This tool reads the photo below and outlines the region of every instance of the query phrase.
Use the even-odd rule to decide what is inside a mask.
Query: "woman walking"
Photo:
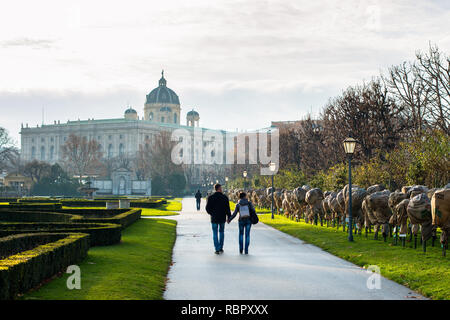
[[[245,254],[248,254],[248,250],[250,242],[250,232],[252,223],[251,219],[251,215],[256,213],[255,209],[251,202],[247,198],[245,192],[241,192],[239,196],[240,200],[236,206],[232,216],[229,218],[228,223],[230,223],[236,216],[239,212],[239,217],[238,221],[239,225],[239,248],[241,255],[244,250],[244,233],[245,235]]]

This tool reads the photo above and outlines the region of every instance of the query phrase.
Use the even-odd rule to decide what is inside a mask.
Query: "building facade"
[[[167,87],[167,82],[163,73],[158,85],[159,86],[146,95],[146,100],[144,106],[144,116],[139,118],[137,111],[130,107],[125,110],[123,117],[110,119],[95,119],[68,121],[64,124],[57,120],[52,124],[45,124],[35,127],[21,126],[21,159],[24,163],[34,160],[45,161],[53,164],[62,161],[62,148],[71,134],[80,136],[90,140],[94,139],[99,143],[103,158],[114,158],[119,156],[136,157],[140,147],[146,143],[154,143],[155,136],[164,131],[171,132],[176,129],[199,130],[208,130],[199,126],[200,114],[193,110],[188,112],[186,120],[187,125],[180,125],[180,117],[181,107],[179,98],[175,92]],[[193,184],[201,184],[211,166],[198,164],[194,168],[186,167],[186,171],[189,172],[188,183]],[[215,141],[202,140],[204,146]],[[192,153],[194,150],[185,150]],[[225,134],[223,130],[218,132]]]

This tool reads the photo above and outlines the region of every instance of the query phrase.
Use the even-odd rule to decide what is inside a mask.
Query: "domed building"
[[[193,159],[200,159],[202,163],[197,162],[184,166],[186,180],[191,184],[198,186],[206,181],[206,176],[219,175],[217,167],[202,162],[205,157],[202,148],[207,148],[216,142],[215,137],[204,133],[213,131],[223,136],[228,132],[221,130],[211,130],[200,127],[200,117],[199,112],[192,109],[186,113],[186,125],[180,123],[181,110],[179,97],[173,90],[167,87],[167,82],[162,71],[158,86],[145,96],[144,116],[138,116],[138,112],[128,104],[121,117],[105,119],[69,120],[65,123],[54,120],[54,124],[43,124],[35,127],[21,126],[21,160],[25,162],[36,160],[43,161],[53,164],[63,161],[63,147],[72,135],[80,136],[90,140],[95,140],[99,145],[102,161],[119,164],[122,158],[135,159],[140,151],[147,146],[152,147],[162,132],[172,132],[178,129],[183,129],[191,133],[200,132],[200,142],[196,141],[185,150],[186,154],[191,154]],[[151,181],[141,180],[143,176],[138,176],[136,172],[125,168],[120,168],[113,172],[108,172],[109,176],[100,176],[96,178],[94,186],[99,189],[96,194],[118,194],[151,195]],[[219,143],[218,148],[225,147],[225,143]],[[99,169],[98,174],[103,175],[103,171]]]
[[[125,111],[124,116],[124,118],[130,120],[138,120],[138,115],[136,110],[130,107]]]
[[[162,71],[162,76],[159,82],[159,86],[151,91],[146,97],[146,101],[144,107],[144,119],[150,121],[158,123],[180,124],[180,103],[178,95],[171,89],[167,87],[167,81],[164,77],[164,71]]]

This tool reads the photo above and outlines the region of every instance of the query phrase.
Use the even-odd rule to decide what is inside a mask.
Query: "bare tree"
[[[416,55],[418,62],[418,69],[417,76],[424,85],[429,91],[429,97],[427,107],[430,116],[435,126],[447,134],[450,135],[450,60],[450,56],[442,57],[437,46],[434,47],[430,45],[428,54],[419,52]]]
[[[415,65],[405,61],[403,64],[389,68],[389,75],[382,78],[389,89],[389,90],[399,103],[401,106],[405,119],[408,119],[410,132],[414,136],[420,135],[428,122],[427,116],[428,112],[426,107],[430,97],[430,90],[424,83],[419,75],[422,71]]]
[[[79,176],[79,180],[81,184],[82,177],[86,175],[87,171],[95,166],[97,166],[102,155],[100,150],[100,146],[97,141],[93,139],[89,141],[86,137],[82,137],[72,134],[71,134],[64,145],[62,147],[62,158],[69,171],[74,173]]]
[[[151,167],[152,149],[152,145],[151,141],[147,138],[142,145],[139,145],[139,150],[136,157],[135,162],[135,171],[137,176],[139,180],[143,180],[151,178]]]
[[[0,127],[0,173],[4,170],[12,168],[14,163],[18,160],[18,151],[8,133],[3,127]]]
[[[410,131],[413,137],[421,136],[424,130],[431,128],[436,128],[441,130],[447,134],[450,134],[449,121],[450,123],[450,58],[441,56],[438,48],[430,45],[429,52],[425,53],[418,52],[416,55],[417,61],[413,62],[404,62],[403,64],[389,68],[388,75],[383,77],[385,83],[401,107],[405,118],[410,123]]]
[[[35,160],[32,161],[27,163],[26,163],[23,169],[23,174],[28,177],[31,178],[34,183],[37,183],[41,181],[41,179],[51,174],[51,165],[46,162]]]
[[[387,89],[380,80],[376,79],[362,86],[352,87],[348,88],[341,96],[331,100],[324,110],[322,115],[324,135],[324,145],[323,154],[332,163],[336,163],[344,159],[344,154],[342,142],[346,137],[351,136],[359,142],[357,151],[359,154],[358,159],[363,160],[367,160],[371,158],[381,149],[387,151],[394,148],[406,126],[404,118],[401,112],[402,109],[398,107],[393,99],[389,97]]]

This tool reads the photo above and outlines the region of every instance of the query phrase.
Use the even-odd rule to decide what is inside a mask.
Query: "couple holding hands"
[[[223,194],[222,187],[219,183],[214,186],[216,192],[207,198],[206,212],[211,216],[211,221],[213,233],[213,238],[215,250],[215,254],[223,253],[225,222],[230,223],[237,215],[239,212],[239,250],[241,254],[248,254],[248,250],[250,242],[250,232],[252,224],[258,223],[258,218],[253,204],[248,200],[245,192],[241,192],[239,196],[240,199],[233,213],[231,213],[228,197]],[[245,247],[244,244],[244,234],[245,236]]]

